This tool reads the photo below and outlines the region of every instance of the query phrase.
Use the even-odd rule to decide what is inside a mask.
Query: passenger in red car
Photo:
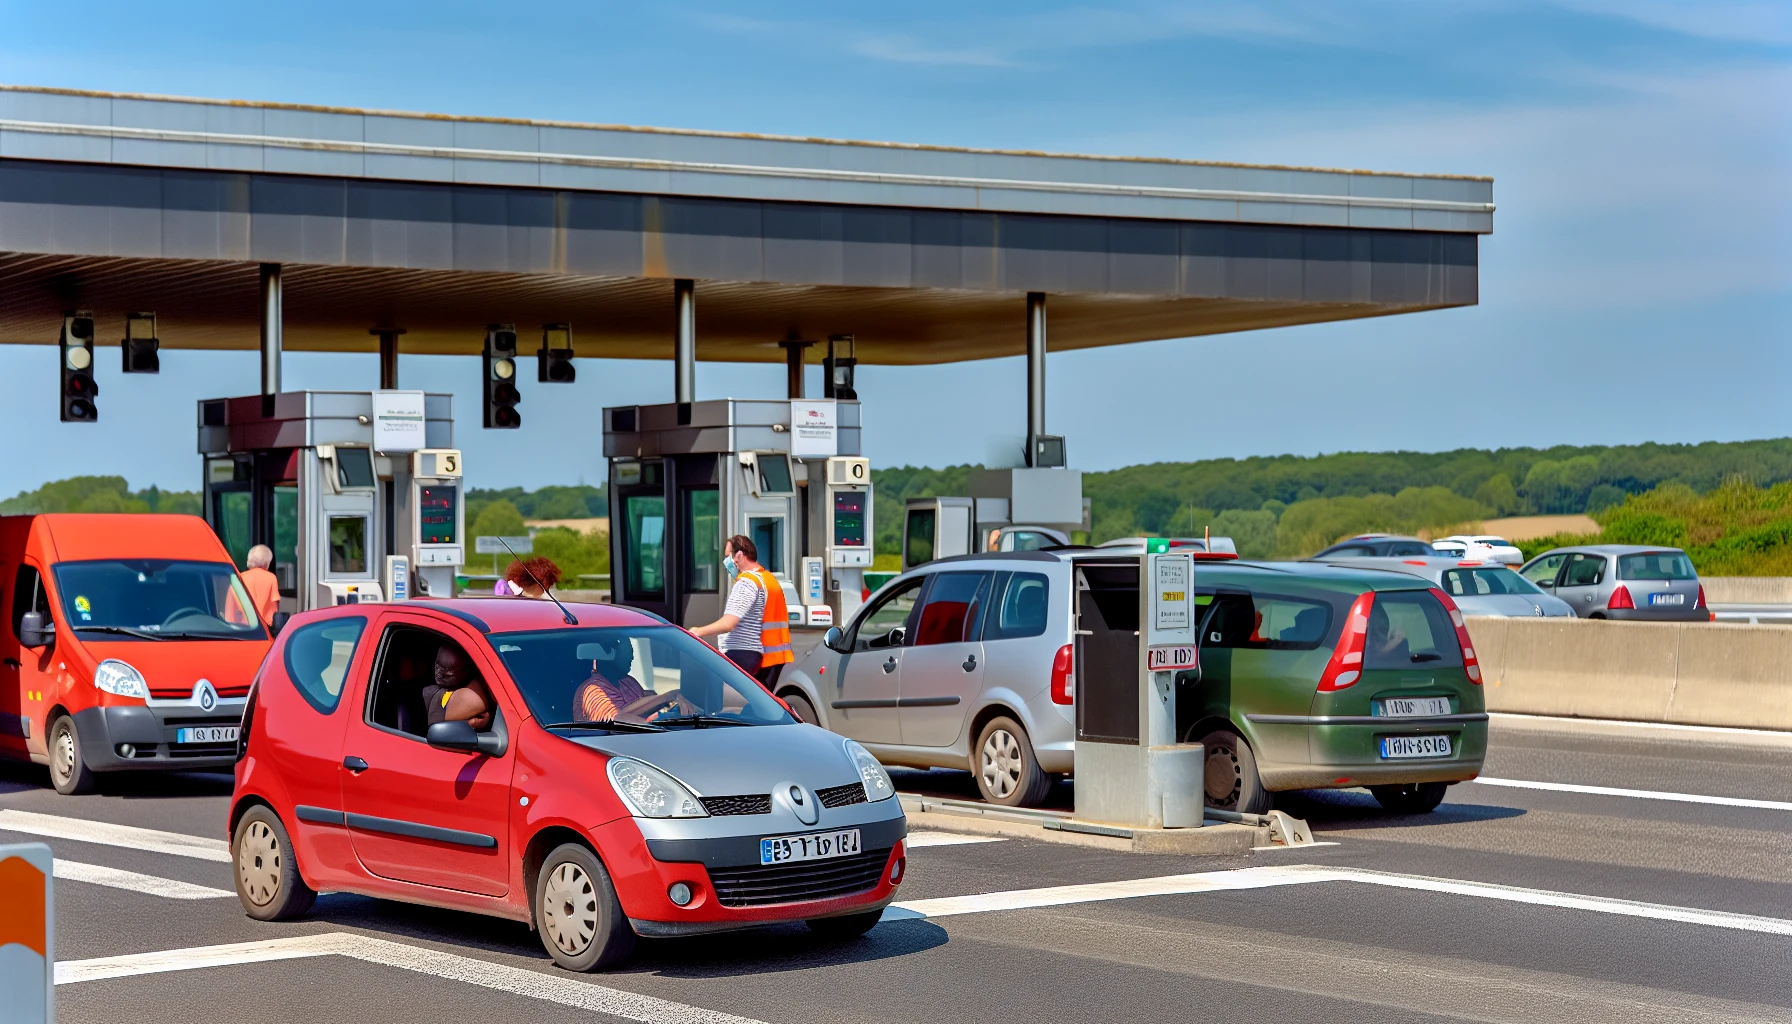
[[[423,687],[421,691],[429,724],[450,721],[466,721],[479,731],[490,727],[492,699],[484,681],[465,653],[456,644],[444,643],[437,651],[434,667],[434,684]]]

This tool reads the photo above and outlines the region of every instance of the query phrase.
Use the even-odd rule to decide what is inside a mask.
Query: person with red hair
[[[558,584],[562,577],[561,570],[550,560],[540,555],[524,559],[513,560],[494,589],[499,596],[520,596],[542,600],[552,587]]]

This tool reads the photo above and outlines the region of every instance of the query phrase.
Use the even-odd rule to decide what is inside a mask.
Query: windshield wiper
[[[72,627],[74,631],[86,631],[122,635],[128,635],[144,639],[157,640],[165,640],[181,634],[164,634],[115,625],[77,625]]]
[[[665,728],[656,724],[610,720],[608,721],[574,721],[546,724],[541,727],[547,729],[569,728],[574,729],[601,729],[615,731],[640,732],[664,732]]]
[[[253,636],[216,633],[178,632],[156,634],[161,638],[170,639],[236,640],[260,639]]]
[[[755,724],[738,718],[703,714],[695,714],[660,720],[659,724],[668,726],[679,725],[689,725],[695,728],[702,728],[708,726],[745,726]]]

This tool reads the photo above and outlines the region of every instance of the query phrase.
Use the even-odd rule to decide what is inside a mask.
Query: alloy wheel
[[[271,828],[265,822],[257,820],[250,823],[239,841],[237,855],[237,868],[244,892],[255,906],[267,906],[279,895],[281,868],[281,853],[278,840]]]
[[[576,863],[564,862],[556,867],[550,875],[541,897],[541,915],[545,931],[556,947],[569,956],[579,956],[588,949],[596,933],[598,924],[598,903],[595,888],[588,874]]]
[[[1023,766],[1019,743],[1011,733],[1004,729],[997,729],[988,736],[980,752],[980,772],[988,792],[1000,799],[1008,797],[1018,786]]]

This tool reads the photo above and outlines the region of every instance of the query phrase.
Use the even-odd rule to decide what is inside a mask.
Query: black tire
[[[1205,748],[1205,785],[1206,807],[1242,813],[1262,814],[1270,810],[1272,799],[1270,792],[1265,789],[1248,742],[1229,730],[1222,729],[1211,732],[1200,740]]]
[[[799,691],[792,690],[782,694],[783,698],[797,718],[804,723],[820,726],[819,716],[815,708],[808,698]]]
[[[990,720],[979,733],[972,755],[972,767],[982,799],[991,803],[1006,806],[1036,807],[1043,803],[1051,788],[1052,778],[1041,770],[1025,729],[1011,718],[999,716]]]
[[[883,912],[881,908],[874,911],[810,920],[805,923],[811,931],[824,938],[835,940],[847,940],[861,936],[873,928],[880,920]]]
[[[560,967],[580,973],[603,970],[620,965],[632,954],[636,939],[601,860],[587,847],[572,842],[556,847],[544,861],[537,876],[533,904],[536,925],[545,949]]]
[[[76,724],[72,716],[62,715],[51,725],[48,736],[48,744],[50,776],[56,792],[62,795],[81,795],[93,792],[97,784],[95,773],[86,765]]]
[[[1369,786],[1370,792],[1384,809],[1394,813],[1407,814],[1420,814],[1433,812],[1445,797],[1448,784],[1443,782],[1429,782],[1393,785]]]
[[[299,871],[289,834],[277,815],[266,805],[256,805],[247,810],[238,821],[232,837],[232,862],[237,894],[248,916],[261,921],[288,920],[302,916],[312,907],[317,895],[304,881]]]

